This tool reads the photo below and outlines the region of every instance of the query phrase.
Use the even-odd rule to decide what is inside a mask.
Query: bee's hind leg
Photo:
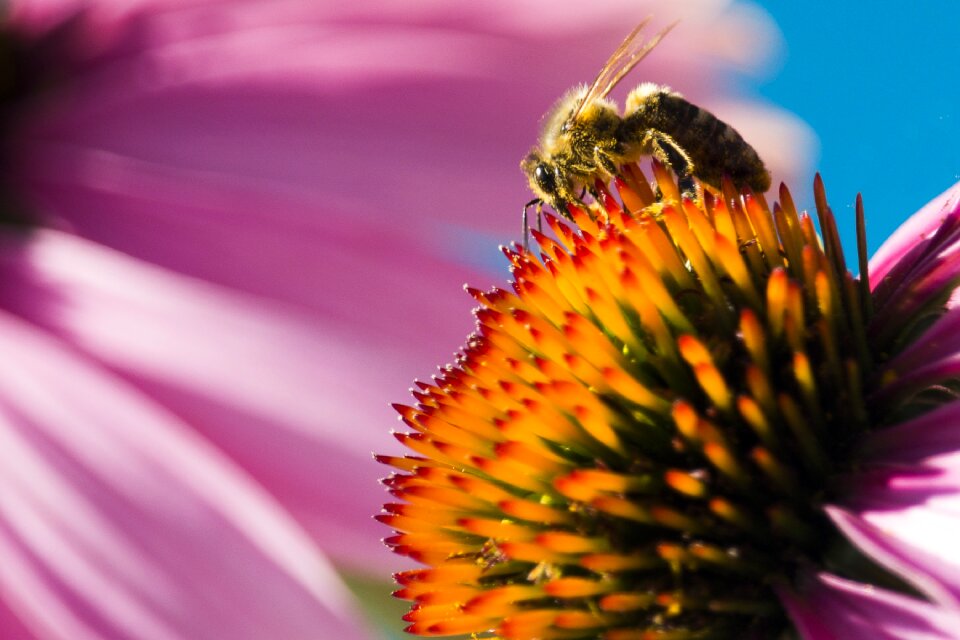
[[[683,195],[696,197],[696,185],[693,177],[695,169],[692,159],[672,137],[661,131],[650,129],[644,134],[643,146],[650,149],[651,154],[660,162],[670,167],[677,176],[679,189]]]

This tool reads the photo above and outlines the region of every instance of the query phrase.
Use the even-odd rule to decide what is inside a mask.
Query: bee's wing
[[[647,17],[636,26],[614,52],[605,64],[594,81],[590,86],[578,108],[571,116],[570,120],[576,120],[584,108],[596,100],[606,97],[615,86],[645,57],[655,48],[660,41],[677,23],[672,23],[645,42],[639,38],[640,31],[650,22],[651,17]]]

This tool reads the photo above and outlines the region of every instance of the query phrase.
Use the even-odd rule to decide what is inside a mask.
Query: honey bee
[[[669,25],[645,43],[638,36],[651,18],[647,18],[636,27],[613,53],[590,86],[578,86],[566,93],[545,117],[545,124],[539,142],[520,163],[536,198],[523,207],[524,242],[527,238],[527,208],[537,204],[538,217],[543,203],[549,204],[557,213],[568,217],[567,204],[582,202],[577,190],[588,188],[596,177],[608,183],[622,165],[637,161],[643,156],[651,156],[673,169],[685,190],[693,185],[692,177],[717,188],[725,175],[738,186],[747,186],[756,191],[766,191],[770,185],[770,176],[758,154],[735,129],[667,87],[649,83],[642,83],[628,95],[622,117],[618,105],[606,96],[660,41],[677,24]]]

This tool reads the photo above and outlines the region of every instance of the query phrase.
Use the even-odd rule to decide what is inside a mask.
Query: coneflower
[[[419,635],[517,639],[688,640],[706,638],[960,638],[957,598],[960,593],[960,469],[957,388],[960,353],[957,313],[949,305],[960,271],[953,254],[960,238],[958,189],[927,208],[913,239],[901,238],[872,273],[867,264],[862,202],[857,200],[859,279],[850,274],[821,180],[814,187],[820,234],[812,217],[797,211],[785,186],[772,208],[761,194],[706,188],[698,198],[684,198],[667,170],[655,164],[653,188],[637,166],[627,167],[614,183],[619,200],[599,182],[597,204],[571,209],[572,225],[547,217],[553,237],[534,232],[540,255],[505,249],[513,271],[512,290],[468,291],[478,302],[478,328],[456,361],[430,383],[417,382],[415,406],[396,406],[409,431],[395,435],[414,455],[378,458],[399,471],[384,482],[401,502],[388,504],[379,519],[396,530],[387,545],[426,566],[397,574],[399,597],[412,601],[408,631]]]

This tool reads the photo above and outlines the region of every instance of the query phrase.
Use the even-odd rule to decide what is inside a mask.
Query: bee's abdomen
[[[736,130],[707,111],[693,104],[676,94],[664,89],[633,97],[627,102],[634,108],[623,117],[621,137],[627,144],[640,142],[651,129],[665,134],[674,140],[690,158],[694,165],[693,175],[703,181],[718,188],[724,175],[729,176],[737,186],[747,186],[756,191],[765,192],[770,186],[770,176],[755,150],[748,144]]]

